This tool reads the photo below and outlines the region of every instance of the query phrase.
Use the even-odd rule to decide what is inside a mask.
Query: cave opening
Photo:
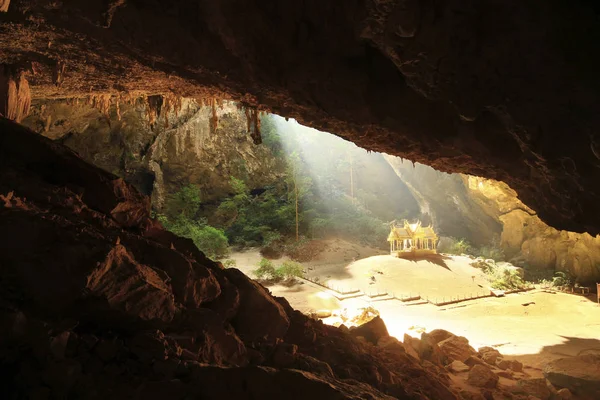
[[[294,309],[329,325],[356,332],[365,324],[382,318],[390,336],[403,340],[405,351],[422,351],[416,341],[448,331],[469,338],[471,346],[490,349],[494,367],[505,372],[503,360],[510,360],[510,379],[537,379],[537,371],[558,358],[555,352],[592,354],[600,348],[594,338],[595,327],[586,324],[593,305],[591,292],[598,275],[598,238],[585,233],[560,231],[548,226],[504,183],[471,175],[447,173],[391,155],[368,151],[334,135],[303,126],[296,121],[265,113],[260,115],[261,146],[249,135],[248,114],[238,103],[180,99],[178,108],[152,114],[151,105],[139,100],[98,111],[93,104],[59,101],[33,102],[31,114],[21,122],[61,146],[67,146],[86,161],[125,180],[151,199],[152,218],[173,234],[191,240],[190,244],[229,270],[237,270],[264,286],[275,296],[284,298]],[[388,243],[392,226],[402,226],[403,222],[433,227],[436,241],[416,239]],[[54,186],[63,182],[46,175],[61,174],[61,166],[51,171],[41,162],[27,168],[39,169]],[[430,249],[429,254],[407,256],[389,249]],[[98,331],[97,321],[81,320],[82,331]],[[553,318],[569,318],[570,324],[557,326]],[[152,255],[145,255],[146,263],[156,262]],[[571,326],[582,325],[574,334]],[[85,190],[78,193],[85,200]]]
[[[599,108],[600,30],[597,5],[590,1],[511,2],[481,1],[270,1],[0,0],[0,397],[11,399],[105,398],[208,399],[335,399],[544,400],[600,398],[599,289],[600,191]]]

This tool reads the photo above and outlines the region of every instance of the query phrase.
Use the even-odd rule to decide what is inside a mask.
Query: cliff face
[[[419,204],[424,224],[432,223],[439,235],[465,238],[475,245],[489,244],[495,237],[500,235],[502,228],[493,207],[483,207],[473,199],[466,187],[464,179],[458,174],[449,174],[435,170],[430,167],[384,154],[385,159],[393,168],[397,174],[409,188]]]
[[[554,229],[543,222],[536,213],[520,201],[516,192],[503,183],[492,180],[469,176],[464,176],[470,196],[483,207],[487,209],[495,209],[499,220],[502,224],[501,245],[508,258],[512,258],[515,264],[526,265],[530,268],[554,271],[566,271],[576,278],[577,282],[584,284],[592,284],[600,279],[600,236],[592,236],[586,232],[582,234]]]
[[[560,271],[568,272],[581,284],[592,284],[600,279],[600,236],[557,230],[544,223],[535,212],[520,201],[516,192],[504,183],[493,180],[460,174],[448,174],[437,171],[430,167],[386,155],[386,160],[411,190],[421,209],[422,214],[428,216],[440,234],[446,236],[463,237],[475,245],[489,244],[494,239],[500,238],[500,245],[508,260],[531,271],[540,270],[549,272]],[[426,217],[424,222],[429,222]]]
[[[245,179],[250,188],[259,188],[273,183],[282,175],[284,168],[282,162],[275,157],[266,146],[256,146],[248,133],[248,122],[244,111],[227,102],[220,105],[207,106],[190,99],[180,99],[171,110],[163,104],[159,109],[153,109],[144,98],[116,105],[116,101],[109,98],[105,109],[94,104],[94,99],[84,102],[74,101],[46,101],[34,103],[30,116],[24,120],[23,124],[50,138],[60,141],[81,155],[86,161],[125,178],[144,193],[152,196],[153,207],[161,208],[166,195],[177,191],[189,183],[197,185],[201,188],[203,201],[209,202],[223,197],[230,192],[229,176]]]

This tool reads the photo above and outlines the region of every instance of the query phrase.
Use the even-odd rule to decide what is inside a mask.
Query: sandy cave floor
[[[297,284],[292,286],[274,285],[267,287],[276,296],[285,297],[293,307],[304,312],[319,309],[356,309],[371,306],[379,311],[387,326],[390,334],[402,340],[405,333],[418,338],[422,332],[440,328],[468,338],[474,347],[491,346],[531,367],[534,371],[551,359],[588,353],[600,353],[600,307],[595,301],[595,295],[587,297],[561,293],[550,293],[539,290],[496,298],[483,298],[440,307],[430,304],[407,305],[397,300],[373,301],[366,296],[338,301],[327,295],[315,285]],[[404,296],[417,294],[430,299],[468,296],[489,291],[489,282],[481,271],[469,265],[470,258],[457,256],[445,256],[432,260],[403,260],[384,255],[382,251],[339,240],[332,240],[325,251],[312,261],[303,264],[309,277],[316,277],[336,288],[358,289],[365,293],[386,292]],[[262,256],[255,250],[231,254],[240,270],[254,278],[253,272]],[[324,319],[325,323],[339,323],[339,319],[333,318]],[[284,260],[273,260],[276,265]],[[371,282],[371,276],[375,276],[375,283]]]

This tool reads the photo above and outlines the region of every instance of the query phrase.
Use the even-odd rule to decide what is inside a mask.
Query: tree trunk
[[[298,242],[299,238],[299,223],[298,204],[298,189],[296,180],[294,180],[294,184],[295,202],[295,210],[296,230],[296,242]]]

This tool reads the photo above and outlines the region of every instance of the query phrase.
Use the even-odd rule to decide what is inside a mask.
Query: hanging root
[[[0,115],[20,123],[29,113],[31,105],[31,94],[28,82],[23,71],[15,72],[8,66],[0,66]]]

